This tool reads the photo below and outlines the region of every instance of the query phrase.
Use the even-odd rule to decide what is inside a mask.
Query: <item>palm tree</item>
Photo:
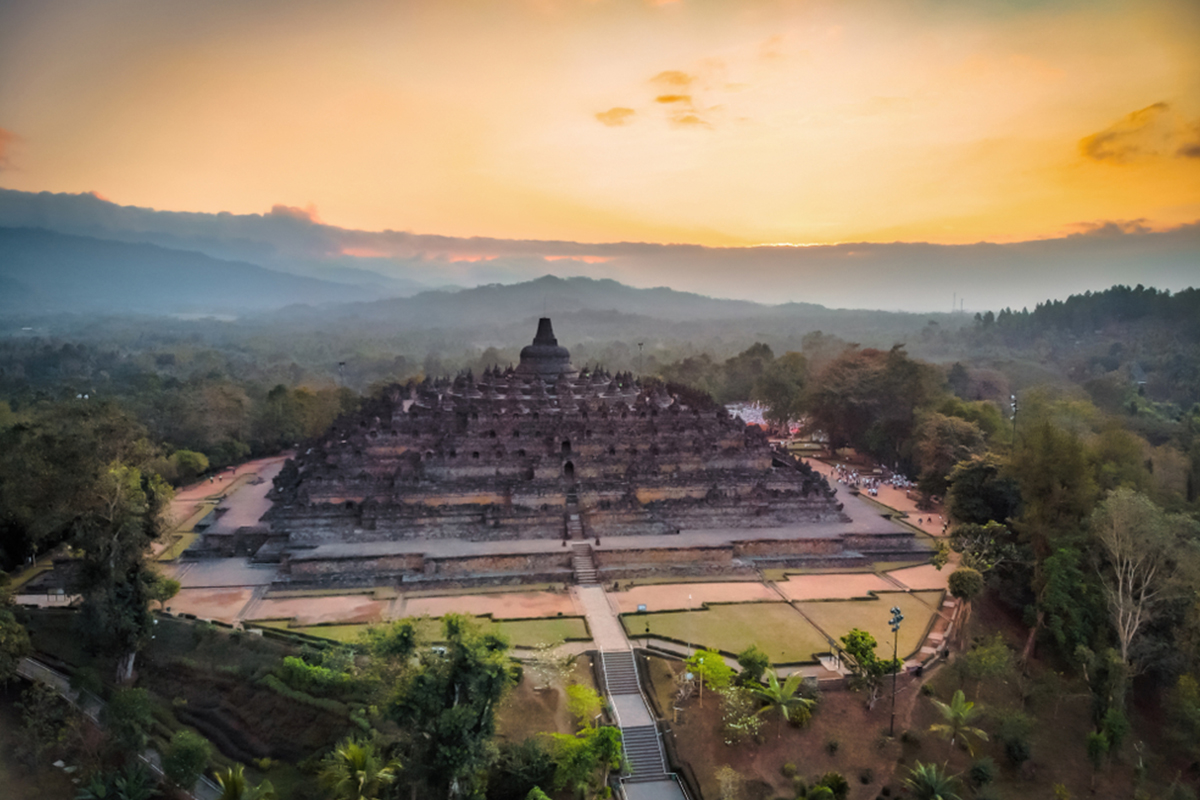
[[[270,781],[264,781],[256,787],[249,784],[244,775],[244,767],[240,764],[236,764],[229,769],[216,774],[216,780],[222,790],[219,800],[276,800],[276,794]]]
[[[963,800],[957,792],[958,784],[957,778],[947,775],[939,766],[932,764],[922,764],[918,761],[915,767],[910,770],[910,775],[904,782],[915,800]]]
[[[973,736],[988,742],[988,735],[982,730],[969,724],[981,713],[982,708],[976,708],[975,703],[967,701],[961,688],[955,692],[950,704],[931,698],[943,717],[944,723],[931,725],[930,731],[935,732],[949,739],[951,749],[958,738],[962,737],[963,741],[969,752],[973,755],[973,749],[968,737]]]
[[[752,683],[747,687],[751,693],[769,704],[758,711],[759,714],[777,708],[783,721],[794,720],[803,723],[811,717],[811,709],[815,705],[815,701],[798,694],[803,678],[799,673],[793,674],[781,685],[777,673],[773,668],[767,674],[768,685],[764,686]],[[777,728],[777,739],[781,732],[782,720]]]
[[[372,743],[347,739],[325,757],[319,779],[323,786],[331,791],[337,800],[376,800],[383,787],[393,782],[400,765],[394,759],[383,764]]]

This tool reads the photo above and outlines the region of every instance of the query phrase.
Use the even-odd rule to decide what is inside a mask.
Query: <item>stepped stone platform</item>
[[[500,582],[602,582],[634,577],[750,574],[767,567],[856,566],[879,560],[922,558],[926,551],[910,532],[853,497],[840,498],[821,473],[770,446],[764,434],[689,388],[648,382],[598,369],[576,371],[545,318],[516,368],[487,370],[478,380],[470,373],[406,387],[393,385],[355,414],[340,418],[326,436],[308,443],[281,468],[264,500],[271,504],[257,524],[218,527],[202,536],[200,554],[252,556],[256,563],[279,564],[279,582],[303,585],[363,585],[383,582],[461,585]]]

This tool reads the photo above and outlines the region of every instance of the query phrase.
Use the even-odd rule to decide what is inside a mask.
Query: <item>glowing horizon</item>
[[[188,212],[248,214],[279,207],[347,229],[538,241],[682,243],[718,247],[799,247],[850,242],[1004,243],[1059,237],[1108,223],[1162,230],[1200,220],[1200,7],[1187,0],[1085,3],[1062,0],[1032,4],[773,0],[721,3],[529,0],[522,3],[263,2],[186,7],[135,0],[98,4],[71,1],[0,9],[0,187],[25,191],[92,192],[121,204]]]

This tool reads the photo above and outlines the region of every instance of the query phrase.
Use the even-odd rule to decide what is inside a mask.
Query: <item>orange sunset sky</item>
[[[396,1],[206,0],[201,2],[48,0],[0,3],[0,187],[25,191],[94,192],[117,203],[181,211],[255,213],[279,204],[307,209],[323,222],[347,228],[506,238],[742,245],[860,241],[1005,242],[1059,236],[1110,220],[1163,229],[1200,220],[1200,4],[1196,0],[973,2],[969,0],[706,1],[648,2],[621,0]]]

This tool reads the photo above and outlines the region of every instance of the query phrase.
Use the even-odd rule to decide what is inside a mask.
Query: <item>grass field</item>
[[[186,550],[199,538],[199,534],[190,531],[174,534],[174,539],[170,545],[155,557],[157,562],[169,562],[178,559],[182,554]]]
[[[892,636],[888,622],[892,606],[899,607],[904,617],[899,633],[898,654],[903,658],[912,654],[920,647],[933,616],[941,601],[942,591],[933,591],[881,593],[873,600],[809,601],[796,602],[796,606],[833,639],[838,639],[856,627],[872,634],[879,643],[878,655],[890,657]]]
[[[487,617],[475,617],[477,621],[485,631],[496,631],[506,636],[513,646],[527,648],[540,644],[569,639],[589,639],[590,635],[582,617],[562,617],[526,620],[508,620],[494,621]],[[268,620],[259,622],[247,623],[248,626],[276,628],[346,643],[358,642],[363,634],[371,625],[367,624],[322,625],[318,626],[291,626],[287,620]],[[425,618],[418,622],[418,630],[425,637],[436,639],[441,631],[439,619]]]
[[[652,635],[659,635],[700,647],[715,648],[734,655],[755,643],[768,653],[774,663],[812,662],[813,654],[830,650],[825,637],[787,603],[774,603],[745,603],[713,605],[703,610],[622,615],[622,621],[630,638],[644,636],[647,622]]]

